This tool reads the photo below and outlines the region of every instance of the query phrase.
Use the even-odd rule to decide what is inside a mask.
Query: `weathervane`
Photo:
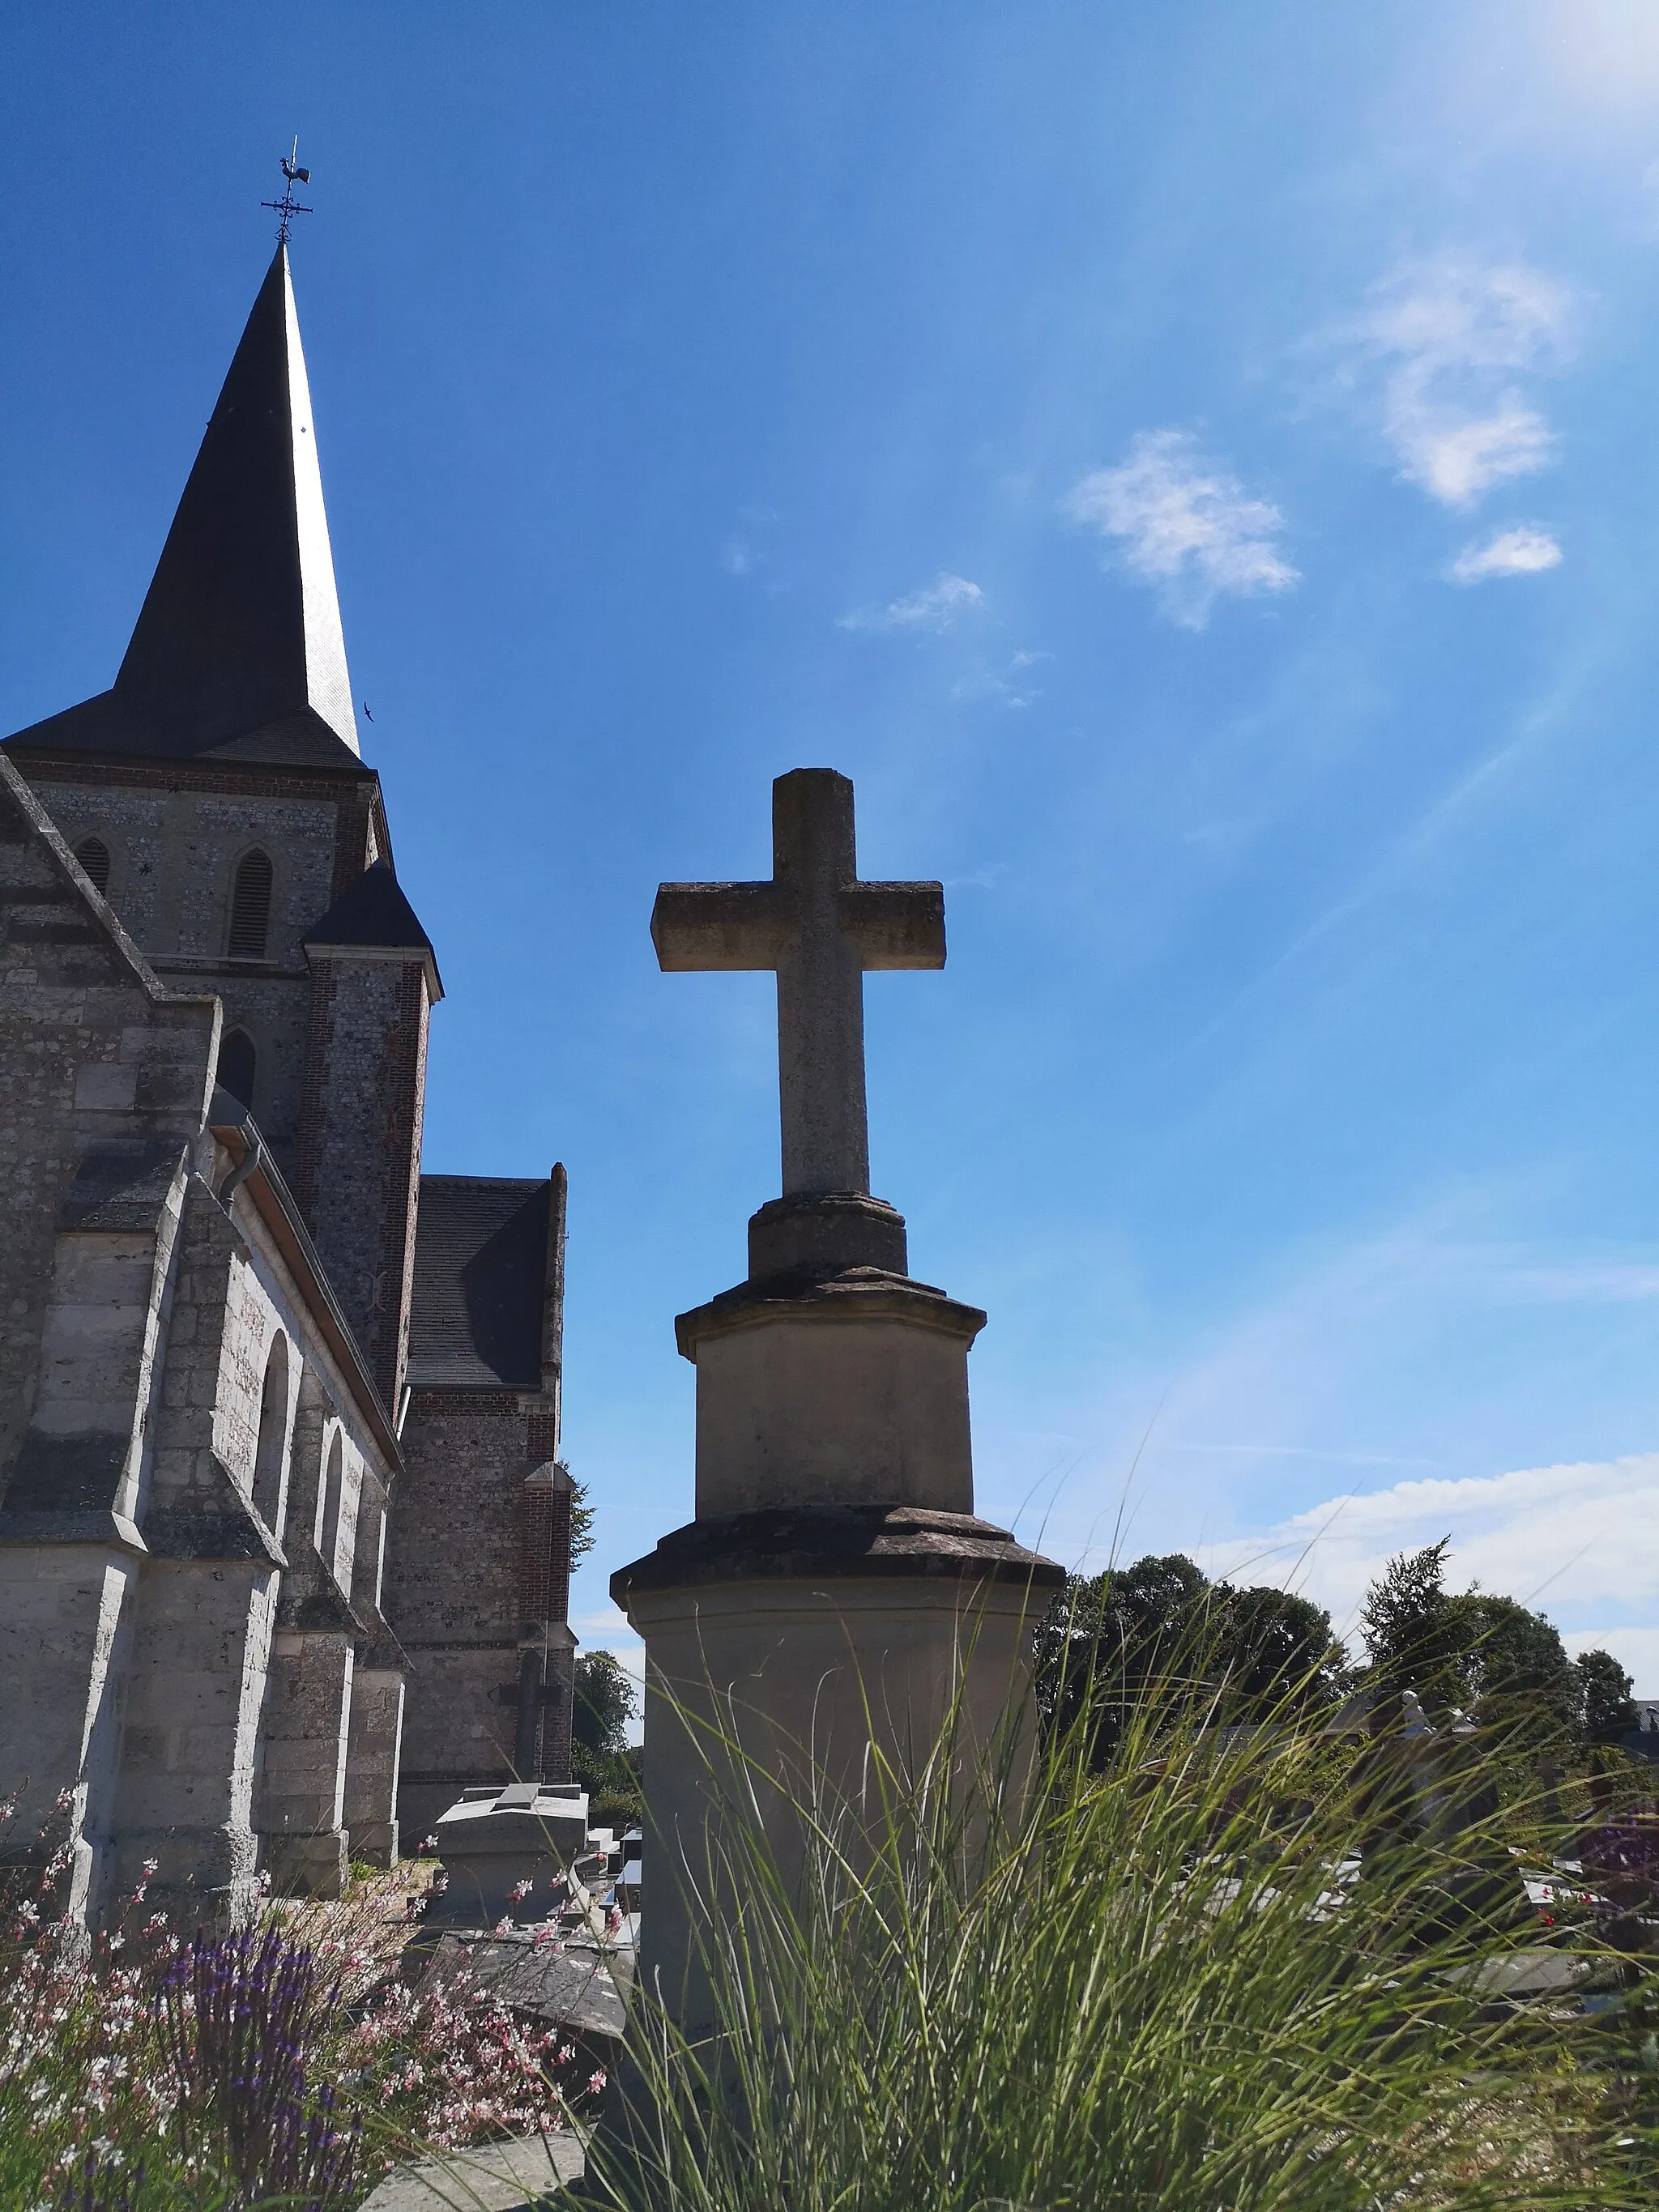
[[[290,156],[282,158],[281,166],[285,179],[284,193],[281,201],[261,202],[261,205],[278,213],[281,219],[277,237],[278,246],[285,246],[289,239],[291,217],[295,214],[313,212],[313,209],[297,203],[293,197],[295,184],[309,185],[311,171],[297,165],[297,138],[296,135]]]

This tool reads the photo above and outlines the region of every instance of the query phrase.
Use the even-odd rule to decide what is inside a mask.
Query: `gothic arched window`
[[[259,1415],[252,1492],[253,1505],[273,1533],[280,1536],[279,1518],[289,1398],[289,1362],[287,1340],[280,1328],[271,1346],[266,1364]]]
[[[258,1054],[252,1040],[245,1030],[236,1029],[224,1038],[219,1053],[216,1081],[246,1108],[252,1109]]]
[[[234,885],[228,948],[231,958],[262,959],[265,956],[273,882],[272,862],[264,852],[257,848],[246,854],[238,865]]]
[[[75,855],[83,872],[100,895],[106,895],[111,874],[112,858],[108,846],[102,839],[94,835],[82,839],[74,848]]]

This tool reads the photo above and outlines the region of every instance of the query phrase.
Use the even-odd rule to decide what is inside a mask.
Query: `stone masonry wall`
[[[312,1015],[307,1049],[301,1155],[295,1191],[332,1285],[387,1405],[396,1413],[406,1363],[429,1006],[423,962],[372,956],[325,956],[316,955]]]
[[[331,1820],[338,1856],[357,1640],[385,1635],[377,1613],[360,1626],[346,1597],[357,1583],[372,1604],[374,1572],[357,1573],[359,1506],[377,1553],[387,1475],[365,1419],[246,1188],[222,1201],[216,1189],[231,1163],[203,1128],[219,1037],[217,1001],[167,991],[84,878],[10,759],[0,755],[0,1794],[26,1777],[71,1801],[59,1824],[72,1849],[73,1910],[90,1920],[151,1855],[162,1862],[154,1889],[184,1911],[243,1913],[252,1906],[260,1773],[271,1753],[271,1798],[301,1796],[300,1817]],[[310,1522],[295,1532],[285,1507],[302,1441],[324,1458],[337,1435],[343,1474],[331,1527],[335,1618],[302,1650],[302,1695],[271,1705],[270,1661],[280,1598],[319,1568]],[[365,1766],[356,1792],[370,1825],[391,1847],[398,1678],[383,1662],[359,1719]],[[289,1466],[254,1498],[257,1447],[268,1356],[279,1332],[287,1339]],[[310,1690],[327,1659],[337,1686],[320,1701]],[[283,1571],[283,1534],[301,1555],[298,1572]],[[296,1486],[318,1506],[317,1468]],[[313,1419],[295,1418],[307,1384]]]
[[[95,833],[111,851],[110,903],[167,982],[180,989],[212,989],[224,1000],[224,1032],[244,1027],[257,1048],[257,1073],[252,1111],[283,1172],[292,1178],[297,1162],[311,978],[301,946],[305,934],[386,844],[377,789],[371,781],[207,766],[118,766],[34,758],[24,764],[40,799],[70,846]],[[229,962],[225,947],[236,865],[257,844],[273,864],[271,922],[265,960]]]
[[[528,1420],[514,1395],[505,1394],[415,1392],[402,1438],[406,1470],[398,1486],[389,1536],[383,1603],[409,1665],[398,1816],[404,1836],[418,1839],[464,1787],[511,1781],[516,1720],[516,1693],[520,1644],[519,1584],[521,1492],[528,1466]]]
[[[7,762],[0,770],[0,1491],[7,1482],[35,1403],[42,1328],[52,1290],[57,1218],[89,1146],[100,1140],[190,1142],[199,1127],[218,1036],[218,1007],[209,997],[167,1000],[110,939],[39,829],[39,816]]]

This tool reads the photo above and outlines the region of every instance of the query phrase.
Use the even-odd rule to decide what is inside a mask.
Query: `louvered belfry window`
[[[107,845],[99,837],[93,836],[83,839],[75,847],[75,856],[87,876],[101,896],[107,893],[111,871],[111,854]]]
[[[265,956],[273,882],[272,863],[264,853],[257,849],[246,854],[237,867],[233,896],[228,951],[232,958],[261,959]]]

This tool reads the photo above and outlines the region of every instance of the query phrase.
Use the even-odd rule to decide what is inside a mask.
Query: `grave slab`
[[[556,2197],[584,2173],[584,2150],[580,2136],[573,2133],[520,2139],[397,2168],[385,2177],[365,2203],[361,2212],[529,2212]]]

